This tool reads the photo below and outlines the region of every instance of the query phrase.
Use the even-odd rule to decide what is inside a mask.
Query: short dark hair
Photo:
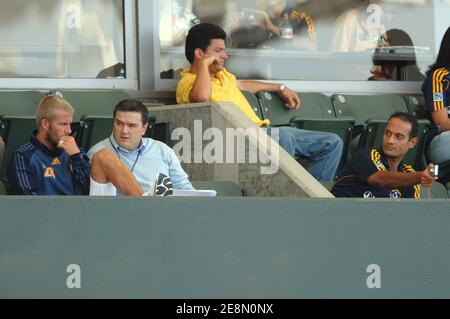
[[[114,110],[113,117],[115,119],[116,114],[118,111],[125,112],[136,112],[141,113],[142,117],[142,121],[143,125],[147,124],[148,122],[148,110],[142,102],[138,100],[132,99],[127,99],[119,102],[116,106]]]
[[[207,49],[213,39],[220,39],[225,40],[227,35],[225,31],[221,27],[214,24],[208,23],[201,23],[196,25],[190,29],[186,38],[185,49],[185,55],[188,61],[192,64],[194,60],[194,51],[198,48],[204,51]]]
[[[390,116],[389,121],[394,118],[397,118],[406,122],[409,122],[411,125],[411,130],[409,135],[410,139],[414,138],[418,136],[418,123],[416,118],[412,115],[408,113],[404,112],[396,112]]]

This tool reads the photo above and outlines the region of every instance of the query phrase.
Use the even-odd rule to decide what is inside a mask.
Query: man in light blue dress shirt
[[[124,193],[129,194],[129,191],[124,191],[127,186],[136,182],[143,192],[153,195],[153,188],[159,176],[166,176],[171,183],[174,189],[192,190],[194,189],[173,150],[164,143],[148,138],[143,138],[148,126],[148,111],[141,101],[134,100],[123,100],[115,107],[113,119],[113,131],[111,136],[93,146],[87,154],[91,161],[91,195],[112,195]]]

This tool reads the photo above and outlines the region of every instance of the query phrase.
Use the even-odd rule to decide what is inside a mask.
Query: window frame
[[[136,40],[137,36],[136,21],[136,4],[134,0],[123,0],[123,6],[124,10],[123,14],[124,22],[124,51],[126,70],[126,78],[122,79],[106,79],[66,78],[0,78],[0,88],[5,89],[51,89],[55,88],[62,89],[126,89],[133,90],[138,88],[137,79],[137,63]]]
[[[300,92],[344,93],[361,94],[417,94],[421,92],[422,81],[332,81],[284,80],[270,80],[254,79],[263,82],[278,83],[282,83],[294,90]],[[177,79],[160,79],[160,55],[161,51],[159,37],[159,0],[155,0],[151,5],[147,6],[147,11],[152,10],[151,16],[153,16],[152,31],[152,36],[140,40],[147,41],[151,38],[154,42],[148,46],[152,48],[150,57],[152,62],[152,70],[140,70],[145,74],[152,74],[152,79],[146,82],[148,84],[144,87],[148,90],[170,90],[175,89],[178,81]]]

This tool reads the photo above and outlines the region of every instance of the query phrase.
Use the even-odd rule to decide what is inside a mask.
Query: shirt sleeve
[[[79,153],[75,154],[70,157],[70,161],[72,169],[72,178],[74,183],[81,191],[82,195],[89,195],[90,179],[90,168],[89,159],[82,149]]]
[[[168,148],[168,154],[167,152],[168,157],[169,169],[169,176],[172,182],[175,189],[194,190],[194,188],[188,178],[187,174],[182,167],[180,162],[175,153],[172,149]]]
[[[191,74],[187,74],[182,77],[177,86],[176,93],[176,99],[178,104],[187,104],[191,103],[189,97],[191,91],[194,84],[196,78],[195,75]]]
[[[353,171],[359,180],[366,182],[370,176],[380,171],[387,170],[382,162],[380,153],[375,149],[368,148],[364,148],[353,156],[349,163]]]
[[[444,80],[449,73],[447,69],[443,68],[439,68],[441,69],[434,70],[432,74],[428,75],[427,79],[422,88],[424,95],[425,99],[425,103],[427,111],[431,112],[435,112],[447,108],[444,91],[447,89],[444,85]]]
[[[7,173],[9,182],[13,190],[14,194],[21,195],[38,195],[37,191],[36,174],[33,169],[31,165],[29,160],[27,160],[23,154],[19,152],[15,152],[8,165]]]

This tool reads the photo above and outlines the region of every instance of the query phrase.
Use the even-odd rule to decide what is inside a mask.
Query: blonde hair
[[[39,127],[43,119],[51,120],[53,117],[56,111],[61,111],[74,114],[74,110],[70,103],[62,97],[54,95],[50,95],[43,98],[40,102],[37,109],[37,126]]]

